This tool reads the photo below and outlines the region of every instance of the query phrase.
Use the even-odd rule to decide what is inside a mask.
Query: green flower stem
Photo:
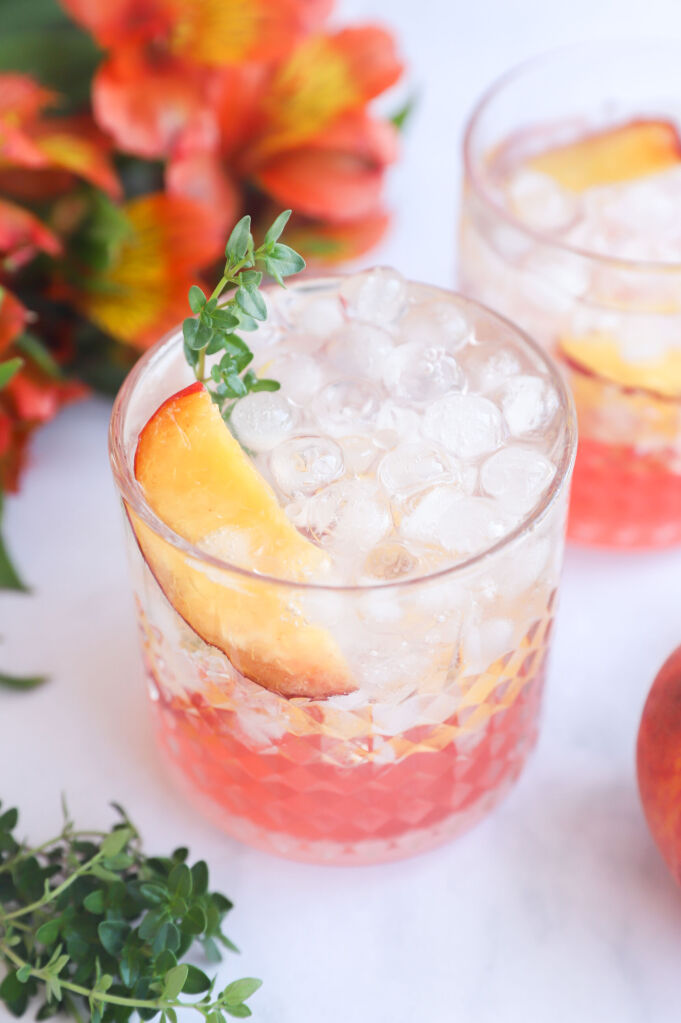
[[[108,832],[93,830],[86,830],[72,831],[68,829],[64,829],[59,835],[47,841],[36,847],[29,848],[17,854],[0,865],[0,874],[4,872],[13,870],[17,864],[29,857],[37,855],[66,840],[77,840],[91,838],[98,838],[102,839],[107,836]]]
[[[140,1000],[122,996],[112,995],[107,992],[98,992],[67,980],[58,979],[60,988],[71,993],[106,1004],[110,1004],[128,1007],[135,1009],[154,1009],[159,1012],[169,1009],[193,1009],[201,1013],[205,1017],[211,1012],[215,1010],[215,1004],[204,1004],[187,1002]],[[5,942],[0,941],[0,954],[13,963],[17,969],[28,966],[32,977],[44,983],[48,981],[51,975],[47,969],[38,969],[32,966],[15,953]]]

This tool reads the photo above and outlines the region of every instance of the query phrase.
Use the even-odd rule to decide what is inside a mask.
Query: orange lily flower
[[[83,178],[114,197],[120,195],[120,185],[108,157],[112,145],[96,127],[89,117],[44,118],[40,115],[46,106],[53,105],[57,98],[55,94],[39,85],[27,76],[11,73],[0,75],[0,188],[18,196],[51,195],[70,188],[75,177]],[[40,184],[40,189],[35,188],[36,179]]]
[[[9,345],[22,330],[26,319],[26,310],[20,301],[6,288],[0,285],[0,357],[3,357]]]
[[[153,194],[125,203],[122,210],[129,224],[129,232],[123,239],[111,265],[100,273],[84,267],[85,281],[77,290],[64,285],[61,296],[67,295],[82,313],[113,337],[144,349],[178,322],[186,313],[188,291],[202,268],[214,261],[221,252],[224,240],[222,231],[208,207],[187,198]]]

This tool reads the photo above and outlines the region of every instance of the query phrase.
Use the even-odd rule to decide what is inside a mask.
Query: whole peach
[[[639,789],[644,811],[650,830],[658,848],[677,882],[681,884],[681,646],[671,654],[659,672],[650,690],[642,714],[637,743],[637,769]]]

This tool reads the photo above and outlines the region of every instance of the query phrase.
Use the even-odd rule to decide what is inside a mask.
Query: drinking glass
[[[496,358],[515,353],[545,378],[557,399],[548,441],[556,471],[538,504],[520,522],[474,556],[424,575],[367,585],[334,585],[270,577],[222,559],[183,539],[156,516],[135,476],[134,458],[141,429],[164,401],[193,381],[183,355],[181,330],[170,333],[138,362],[118,395],[111,419],[110,456],[123,508],[147,686],[157,739],[168,770],[198,807],[230,835],[274,854],[319,863],[368,863],[397,859],[430,848],[468,828],[496,805],[515,781],[535,743],[561,564],[576,431],[572,399],[553,361],[528,336],[486,308],[440,289],[417,285],[422,307],[447,302],[466,318],[484,350]],[[293,624],[322,649],[341,649],[355,681],[350,691],[322,698],[283,695],[250,679],[248,666],[200,638],[221,615],[256,647],[270,651],[274,673]],[[303,282],[268,297],[275,319],[277,303],[337,296],[343,277]],[[187,599],[205,610],[205,631],[199,613],[187,614]],[[276,329],[286,338],[286,316]],[[314,357],[324,363],[326,348]]]
[[[576,45],[529,62],[503,76],[478,102],[467,125],[464,144],[465,177],[460,228],[459,283],[465,293],[494,307],[522,326],[560,360],[576,400],[580,441],[573,482],[568,536],[582,542],[620,548],[663,547],[681,542],[681,385],[664,367],[681,365],[681,232],[674,234],[681,207],[681,151],[677,131],[681,115],[681,46],[677,43],[622,43]],[[621,126],[633,131],[636,160],[661,160],[662,173],[643,176],[634,189],[601,190],[606,220],[580,235],[584,197],[570,190],[547,191],[548,179],[535,176],[515,180],[512,202],[505,175],[513,160],[596,137]],[[536,190],[535,206],[520,215],[532,189]],[[619,163],[631,157],[619,152]]]

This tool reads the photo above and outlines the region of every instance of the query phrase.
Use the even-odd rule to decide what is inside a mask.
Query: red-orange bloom
[[[111,144],[95,126],[89,117],[55,118],[41,118],[43,108],[54,103],[56,95],[41,87],[26,75],[0,74],[0,182],[4,190],[20,195],[33,194],[31,177],[37,175],[47,194],[53,194],[55,179],[63,190],[71,186],[75,176],[85,179],[114,197],[120,195],[120,185],[109,159]],[[57,172],[58,177],[46,176],[45,172]]]
[[[6,288],[0,285],[0,357],[3,357],[9,345],[22,330],[26,319],[26,310],[19,300]]]
[[[90,284],[69,295],[81,312],[112,336],[124,342],[146,348],[186,314],[187,292],[202,268],[212,262],[220,254],[225,238],[209,208],[190,199],[154,194],[131,201],[122,207],[129,224],[129,234],[125,237],[111,266],[103,272],[90,272]]]
[[[15,268],[23,264],[34,256],[37,250],[42,250],[54,256],[61,251],[61,245],[58,238],[34,215],[16,204],[0,199],[0,253],[4,254],[5,265]]]

